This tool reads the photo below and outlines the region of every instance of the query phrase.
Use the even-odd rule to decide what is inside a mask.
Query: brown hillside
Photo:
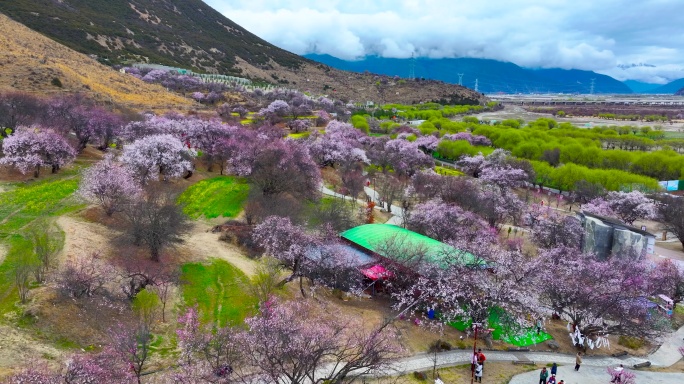
[[[298,68],[291,68],[280,65],[274,62],[270,62],[267,69],[258,68],[241,59],[237,58],[236,63],[242,74],[252,78],[267,78],[283,87],[296,89],[316,95],[327,94],[336,99],[359,102],[372,101],[383,104],[388,103],[416,104],[421,102],[440,101],[449,104],[482,104],[487,99],[481,94],[460,86],[437,81],[412,81],[404,79],[396,81],[389,77],[366,73],[360,73],[338,70],[323,64],[311,62],[302,63]]]
[[[265,81],[278,86],[307,91],[315,95],[326,94],[345,101],[373,101],[377,103],[412,103],[424,101],[440,101],[452,104],[478,104],[486,100],[481,94],[457,85],[437,82],[392,81],[388,78],[377,78],[371,74],[361,74],[337,70],[276,47],[253,34],[215,10],[201,0],[132,0],[122,1],[100,0],[14,0],[0,2],[0,11],[34,30],[79,52],[94,55],[100,61],[110,65],[137,62],[155,63],[190,69],[196,72],[225,74]]]
[[[76,52],[0,14],[0,79],[0,90],[18,90],[40,94],[50,94],[62,92],[82,92],[101,102],[127,106],[138,109],[190,108],[194,104],[190,100],[168,92],[162,86],[151,85],[102,65],[85,55]],[[62,87],[52,85],[55,78],[60,80]]]

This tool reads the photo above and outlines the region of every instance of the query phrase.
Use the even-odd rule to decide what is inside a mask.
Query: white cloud
[[[344,59],[354,59],[369,55],[404,58],[416,55],[436,58],[451,57],[487,58],[513,62],[521,66],[532,67],[594,70],[621,79],[633,79],[661,83],[684,76],[684,14],[681,0],[601,0],[393,0],[362,1],[358,0],[205,0],[232,20],[273,44],[298,54],[315,53],[328,54]],[[648,63],[657,66],[620,69],[617,64]]]

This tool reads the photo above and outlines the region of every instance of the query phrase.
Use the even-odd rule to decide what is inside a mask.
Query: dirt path
[[[211,233],[211,226],[200,222],[196,222],[190,234],[186,237],[186,241],[184,247],[188,248],[193,254],[205,259],[212,258],[219,258],[227,261],[235,266],[249,276],[253,276],[255,272],[256,262],[245,256],[237,247],[222,241],[218,240],[219,234],[215,233]]]
[[[0,245],[0,264],[2,264],[7,254],[7,250],[1,243]]]
[[[0,325],[0,374],[9,369],[23,366],[32,359],[39,357],[47,358],[56,361],[60,361],[63,353],[55,348],[39,341],[19,329],[5,325]]]
[[[114,235],[112,231],[100,224],[88,222],[82,220],[71,216],[61,216],[56,221],[65,233],[65,241],[60,262],[73,257],[94,252],[101,252],[105,255],[111,246],[109,239]]]

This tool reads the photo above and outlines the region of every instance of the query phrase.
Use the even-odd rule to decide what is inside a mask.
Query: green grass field
[[[441,166],[435,166],[435,172],[441,175],[448,176],[460,176],[464,175],[464,173],[455,169]]]
[[[236,217],[240,212],[249,192],[249,187],[244,179],[235,177],[225,176],[221,176],[203,180],[191,186],[179,196],[179,203],[185,204],[184,210],[186,214],[195,219],[203,216],[209,219],[221,216],[227,218]]]
[[[189,306],[197,305],[202,322],[215,323],[219,326],[233,325],[242,323],[246,317],[253,315],[256,310],[257,300],[244,291],[243,287],[247,280],[246,275],[229,263],[223,260],[213,259],[210,264],[198,263],[190,263],[182,265],[182,294],[184,303]]]
[[[306,131],[306,132],[295,133],[291,133],[287,135],[287,138],[298,139],[305,139],[309,137],[310,136],[310,132]]]
[[[23,183],[5,183],[1,184],[4,191],[0,193],[0,242],[7,251],[7,256],[0,266],[0,314],[12,311],[18,298],[16,289],[13,284],[12,271],[16,262],[22,254],[32,251],[32,243],[24,237],[24,229],[36,219],[44,217],[55,217],[82,207],[84,205],[72,196],[78,187],[79,178],[71,172],[63,174],[51,176],[40,180]]]

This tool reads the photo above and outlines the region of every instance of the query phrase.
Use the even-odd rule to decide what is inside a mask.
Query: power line
[[[474,90],[475,92],[479,92],[478,87],[479,89],[479,79],[476,79],[475,82]]]
[[[595,78],[593,78],[591,79],[590,90],[590,94],[594,94]]]

